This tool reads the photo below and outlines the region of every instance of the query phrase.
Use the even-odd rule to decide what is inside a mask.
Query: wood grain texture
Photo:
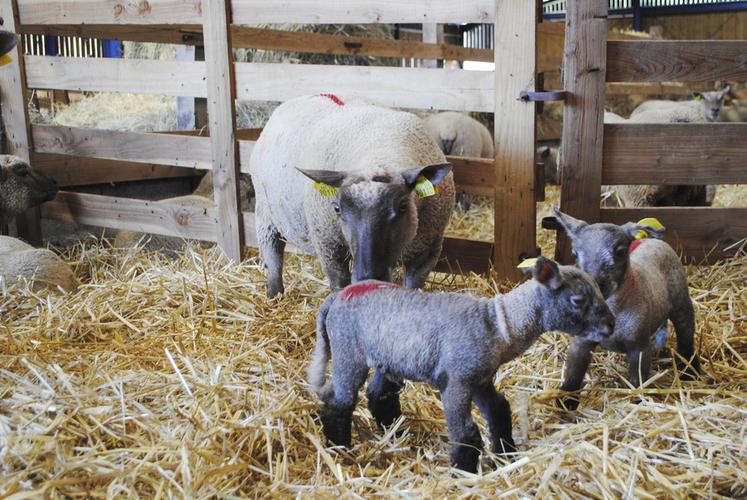
[[[18,0],[18,5],[21,23],[26,24],[196,24],[202,22],[202,2],[198,0],[146,0],[132,1],[110,0],[58,0],[51,2],[47,0]]]
[[[194,169],[145,163],[141,163],[76,156],[32,152],[32,163],[36,169],[53,177],[61,188],[67,187],[142,180],[170,178],[189,177],[203,174],[204,172]]]
[[[561,210],[573,216],[591,222],[599,221],[599,199],[601,188],[603,148],[603,122],[605,87],[605,69],[607,34],[607,0],[580,0],[567,3],[566,24],[566,43],[564,57],[564,87],[568,93],[564,108],[561,160],[563,167],[561,173]],[[563,233],[559,233],[555,257],[564,262],[570,262],[570,243]]]
[[[177,96],[206,97],[205,62],[200,62],[99,58],[94,59],[45,56],[25,56],[27,82],[28,88],[47,89],[61,89],[79,91],[123,92]]]
[[[459,190],[471,194],[482,196],[494,196],[495,190],[495,161],[490,159],[447,156],[447,160],[453,165],[454,180]]]
[[[472,272],[478,274],[487,274],[492,269],[493,265],[494,245],[490,242],[447,237],[444,241],[440,258],[436,266],[435,271],[459,274],[464,274]]]
[[[101,39],[115,39],[125,41],[164,43],[187,45],[202,45],[202,26],[194,24],[164,24],[146,25],[124,24],[23,24],[18,29],[23,33],[56,36],[66,36]]]
[[[747,184],[747,123],[679,124],[608,124],[604,126],[604,166],[601,183],[609,185],[628,184],[693,185],[704,184]]]
[[[747,238],[747,208],[719,208],[685,207],[657,208],[602,208],[600,221],[618,224],[639,220],[645,217],[657,217],[666,228],[665,238],[684,258],[685,262],[692,263],[712,262],[718,259],[735,255],[741,245]]]
[[[718,80],[747,81],[747,41],[688,41],[649,40],[645,41],[610,41],[607,46],[607,82],[661,82],[665,81],[696,82]]]
[[[241,260],[243,221],[240,217],[238,186],[238,180],[240,168],[239,155],[235,134],[236,125],[235,108],[236,91],[233,70],[233,56],[227,28],[231,22],[231,7],[230,0],[206,0],[204,7],[203,32],[204,36],[207,83],[209,125],[211,132],[209,140],[211,145],[214,196],[219,222],[217,229],[217,242],[223,253],[235,263]]]
[[[524,0],[502,0],[496,3],[495,28],[495,72],[494,76],[495,114],[495,229],[495,266],[499,279],[508,278],[519,280],[523,277],[516,267],[524,258],[536,256],[536,231],[535,224],[536,212],[534,188],[535,140],[535,104],[517,99],[521,91],[535,91],[535,78],[537,9],[535,2]]]
[[[349,97],[361,97],[383,106],[428,109],[444,109],[464,111],[493,111],[493,72],[438,69],[290,64],[254,63],[236,63],[237,97],[241,100],[283,101],[303,95],[330,92]]]
[[[494,18],[494,0],[464,0],[457,2],[450,0],[327,0],[323,2],[316,0],[276,0],[269,2],[265,0],[233,0],[233,19],[236,24],[251,24],[310,23],[333,24],[406,23],[481,23],[492,22]]]

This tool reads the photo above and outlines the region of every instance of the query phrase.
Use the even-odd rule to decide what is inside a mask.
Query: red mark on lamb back
[[[374,291],[381,290],[402,288],[401,285],[390,283],[359,283],[350,285],[341,291],[339,297],[343,300],[348,300],[354,297],[362,296]]]
[[[329,93],[319,93],[321,94],[317,94],[321,97],[325,97],[331,100],[336,104],[339,106],[344,106],[344,101],[337,96],[333,94]]]
[[[635,250],[639,248],[639,246],[643,243],[644,239],[640,239],[638,240],[634,240],[629,246],[629,251],[628,249],[629,254],[632,254]]]

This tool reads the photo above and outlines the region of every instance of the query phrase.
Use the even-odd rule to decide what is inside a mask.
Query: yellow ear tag
[[[314,182],[313,187],[323,196],[328,197],[332,197],[337,195],[339,188],[326,184],[318,182]]]
[[[522,261],[517,267],[517,268],[521,269],[532,268],[535,266],[538,259],[536,258],[530,258]]]
[[[702,98],[702,96],[700,95],[696,95],[695,97],[695,101],[698,102],[700,102]]]
[[[665,230],[665,227],[656,218],[650,217],[649,218],[645,218],[638,221],[638,224],[649,227],[657,231]],[[644,230],[640,230],[635,234],[635,239],[638,240],[643,239],[648,237],[648,233]]]
[[[11,63],[12,62],[12,58],[9,54],[5,54],[1,56],[0,57],[0,67],[5,66]]]
[[[435,188],[429,179],[421,175],[417,179],[415,186],[415,192],[418,198],[424,198],[434,196],[436,192]]]

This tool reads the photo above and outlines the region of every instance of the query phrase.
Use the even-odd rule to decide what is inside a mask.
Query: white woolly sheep
[[[636,123],[701,123],[717,121],[723,105],[724,98],[730,90],[730,85],[719,91],[703,92],[693,92],[694,99],[685,101],[649,100],[639,105],[630,115],[630,121]]]
[[[6,236],[0,236],[0,276],[5,284],[9,285],[21,280],[26,280],[33,283],[33,290],[49,289],[54,290],[62,289],[69,292],[77,290],[78,283],[69,265],[48,249],[37,249],[18,239]]]
[[[0,155],[0,225],[8,224],[14,217],[44,202],[52,200],[56,196],[58,189],[54,180],[42,173],[31,168],[25,161],[18,157],[10,155]]]
[[[256,225],[260,252],[268,272],[268,296],[273,297],[284,291],[282,278],[283,252],[286,241],[301,249],[315,252],[333,289],[344,288],[351,280],[349,262],[353,259],[353,280],[372,279],[389,280],[391,268],[399,262],[404,264],[406,286],[421,287],[440,255],[444,232],[454,205],[454,188],[451,166],[426,131],[422,121],[413,114],[376,107],[363,101],[326,94],[292,99],[279,106],[270,118],[253,150],[250,163],[256,194]],[[316,182],[317,190],[307,176]]]
[[[666,321],[671,320],[676,330],[678,361],[684,379],[689,379],[698,373],[700,365],[694,346],[695,322],[685,271],[676,252],[666,243],[659,239],[662,230],[638,223],[628,223],[622,226],[603,223],[590,224],[567,215],[554,208],[556,218],[571,240],[574,255],[580,267],[595,279],[616,319],[614,333],[608,338],[596,342],[574,337],[567,357],[565,381],[560,389],[572,392],[579,390],[591,359],[591,353],[598,345],[607,350],[626,354],[628,359],[628,376],[632,386],[637,387],[649,378],[652,356],[656,349],[662,348],[666,340]],[[573,410],[579,402],[576,395],[562,401],[565,406]],[[656,238],[636,239],[641,231]]]
[[[440,390],[451,445],[451,461],[454,466],[472,472],[476,472],[482,441],[480,433],[471,416],[472,402],[476,404],[483,414],[490,430],[493,452],[501,455],[515,451],[509,402],[494,387],[493,380],[498,367],[522,354],[545,331],[562,331],[585,341],[601,341],[613,331],[615,321],[598,287],[588,275],[575,267],[559,265],[540,256],[532,269],[534,278],[504,295],[498,295],[490,299],[455,293],[423,293],[376,281],[361,282],[331,295],[320,308],[317,320],[317,344],[308,370],[310,385],[323,402],[321,417],[325,436],[335,444],[351,446],[351,420],[360,387],[365,383],[370,367],[378,370],[367,388],[369,408],[379,426],[390,426],[400,415],[399,392],[405,379],[428,383]],[[332,363],[331,382],[326,381],[325,372],[330,356]]]
[[[239,177],[239,197],[240,211],[245,212],[254,211],[254,205],[253,201],[255,194],[250,174],[241,173]],[[191,193],[214,201],[213,176],[212,171],[208,171],[203,177],[197,188]]]

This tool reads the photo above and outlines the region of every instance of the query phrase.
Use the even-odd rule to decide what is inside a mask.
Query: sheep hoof
[[[325,405],[320,412],[320,417],[323,427],[323,431],[327,440],[335,445],[339,445],[350,448],[352,439],[352,408],[348,409]]]
[[[472,473],[476,473],[477,471],[480,453],[479,449],[475,447],[467,445],[455,445],[452,450],[451,457],[451,462],[453,467]]]
[[[557,403],[558,407],[563,410],[570,411],[574,411],[578,408],[579,402],[579,398],[576,396],[566,396],[558,398]]]
[[[501,438],[498,443],[495,444],[493,452],[500,458],[505,461],[509,462],[513,460],[513,455],[518,451],[512,438]]]
[[[392,392],[377,398],[369,398],[368,403],[368,407],[377,424],[380,429],[391,426],[401,415],[401,409],[399,396],[399,392]]]
[[[680,379],[683,381],[691,381],[697,379],[700,372],[700,363],[698,355],[693,355],[688,364],[678,360],[677,363],[678,369],[680,373]]]

